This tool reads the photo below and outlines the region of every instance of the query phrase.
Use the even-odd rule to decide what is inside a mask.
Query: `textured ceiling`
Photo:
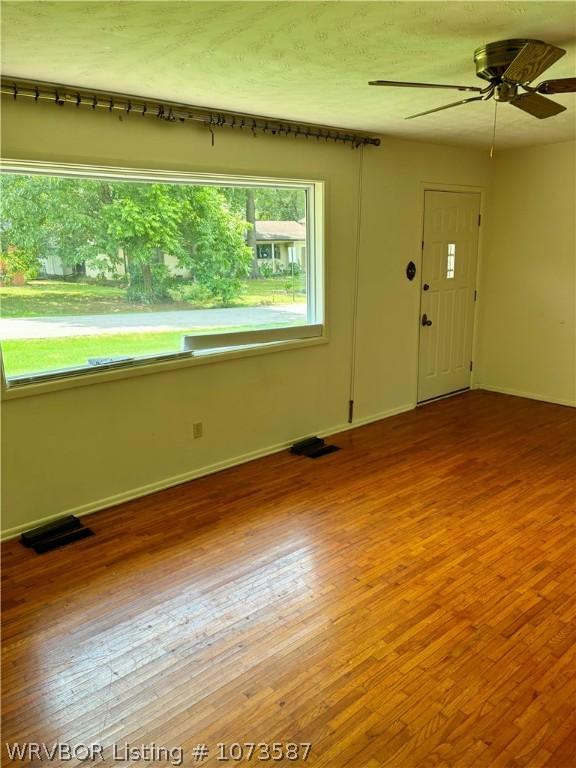
[[[367,87],[369,79],[390,79],[484,85],[474,74],[473,49],[487,42],[508,38],[535,38],[559,45],[569,52],[548,70],[545,77],[566,77],[575,75],[576,41],[575,4],[571,2],[192,2],[105,2],[3,1],[3,70],[5,74],[155,97],[201,105],[353,128],[413,139],[481,146],[490,145],[495,102],[476,102],[407,122],[404,116],[461,99],[461,92]],[[568,111],[542,122],[505,103],[498,108],[497,147],[565,141],[575,136],[576,95],[556,95],[554,99],[568,107]]]

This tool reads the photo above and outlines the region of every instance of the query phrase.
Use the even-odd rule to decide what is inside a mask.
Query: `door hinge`
[[[353,420],[354,402],[355,401],[351,400],[349,401],[348,422],[348,423],[352,423]]]
[[[478,226],[481,226],[481,214],[478,214]]]
[[[421,249],[424,250],[424,240],[422,240],[421,243]]]
[[[474,301],[477,301],[477,290],[474,290]]]
[[[472,371],[473,369],[473,361],[470,361],[470,363],[469,370]]]

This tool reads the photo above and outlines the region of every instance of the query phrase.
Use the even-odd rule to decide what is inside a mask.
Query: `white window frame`
[[[259,187],[302,189],[306,191],[306,209],[307,306],[306,325],[284,328],[280,334],[273,332],[281,329],[264,329],[260,331],[243,332],[205,334],[202,342],[195,343],[192,337],[182,334],[182,352],[145,356],[100,366],[62,369],[57,371],[6,378],[0,340],[0,382],[3,399],[10,399],[62,389],[92,384],[202,364],[326,343],[328,339],[325,326],[324,283],[324,181],[317,180],[219,174],[194,173],[161,170],[4,159],[1,163],[0,168],[5,173],[36,174],[75,178],[82,178],[220,186]],[[221,336],[228,336],[228,344],[223,343]],[[214,338],[214,345],[206,344],[209,338]]]

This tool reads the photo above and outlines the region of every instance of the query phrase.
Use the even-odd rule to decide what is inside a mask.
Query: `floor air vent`
[[[23,533],[20,540],[23,545],[34,550],[38,555],[73,542],[79,540],[92,536],[94,533],[90,528],[84,527],[80,520],[74,516],[68,516],[55,521]]]
[[[325,440],[318,437],[311,437],[294,444],[289,451],[293,454],[306,456],[306,457],[315,459],[330,453],[340,450],[339,446],[331,445],[326,445]]]

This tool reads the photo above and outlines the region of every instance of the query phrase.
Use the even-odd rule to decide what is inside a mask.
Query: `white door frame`
[[[420,182],[420,221],[421,221],[418,264],[418,287],[419,291],[418,312],[416,320],[418,332],[418,341],[416,351],[416,379],[414,384],[416,394],[418,389],[420,334],[422,285],[423,251],[421,244],[423,240],[425,208],[425,194],[428,191],[476,193],[480,194],[480,208],[481,224],[479,228],[478,249],[475,280],[475,289],[477,293],[477,298],[473,308],[472,357],[473,365],[470,380],[470,389],[477,389],[478,373],[478,342],[479,308],[482,298],[480,289],[480,282],[481,268],[484,244],[486,193],[486,188],[482,186],[470,185],[459,185],[430,182]],[[416,405],[424,405],[427,403],[418,403],[417,393],[415,398]]]

